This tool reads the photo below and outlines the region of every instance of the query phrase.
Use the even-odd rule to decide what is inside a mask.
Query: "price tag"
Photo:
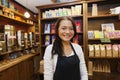
[[[100,39],[102,43],[110,43],[111,41],[111,40],[107,38],[103,38],[101,39]]]

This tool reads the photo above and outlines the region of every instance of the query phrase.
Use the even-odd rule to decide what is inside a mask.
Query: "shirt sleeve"
[[[52,45],[50,45],[45,49],[44,58],[44,80],[53,80],[53,63],[51,55],[52,47]]]
[[[80,72],[81,80],[88,80],[88,75],[85,61],[84,56],[84,54],[82,50],[81,46],[80,46],[76,44],[74,45],[76,45],[75,49],[76,53],[78,56],[80,60],[80,65],[79,63],[80,68]]]

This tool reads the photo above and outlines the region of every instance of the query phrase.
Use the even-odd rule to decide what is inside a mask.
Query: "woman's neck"
[[[62,41],[63,47],[70,46],[70,42],[63,42]]]
[[[71,42],[62,42],[63,46],[63,50],[64,52],[63,56],[67,56],[71,54],[72,53],[72,49],[70,43]]]

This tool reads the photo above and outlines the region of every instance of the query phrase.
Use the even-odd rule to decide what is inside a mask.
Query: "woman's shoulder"
[[[82,47],[78,44],[72,43],[73,47],[80,48]]]
[[[47,46],[45,50],[44,59],[45,57],[50,58],[51,56],[52,46],[54,45],[51,44]]]
[[[83,51],[82,52],[82,47],[78,44],[72,43],[72,45],[75,50],[77,54],[81,54]]]
[[[47,46],[46,49],[52,49],[53,45],[54,44],[51,44]]]

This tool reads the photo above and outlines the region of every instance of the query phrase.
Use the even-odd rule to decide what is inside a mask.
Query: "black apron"
[[[79,65],[80,61],[71,43],[71,46],[74,52],[74,55],[68,57],[64,56],[59,56],[58,54],[58,58],[55,72],[53,78],[53,80],[80,80],[80,70]]]

